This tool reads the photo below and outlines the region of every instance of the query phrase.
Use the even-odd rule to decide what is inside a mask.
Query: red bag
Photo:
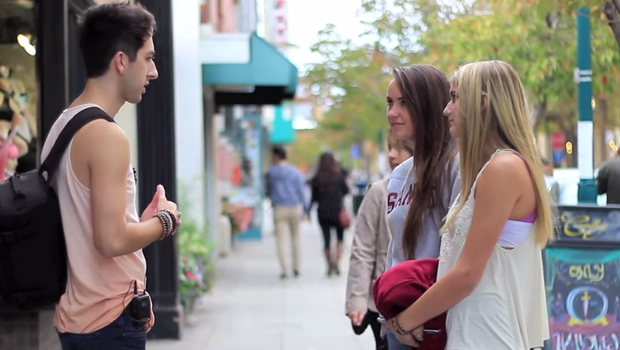
[[[340,224],[343,229],[345,229],[349,227],[351,223],[350,217],[345,209],[342,209],[340,213],[339,218]]]

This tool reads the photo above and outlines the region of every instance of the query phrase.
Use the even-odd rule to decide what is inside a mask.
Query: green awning
[[[272,45],[260,37],[255,32],[250,35],[249,43],[250,47],[250,62],[241,64],[237,63],[202,64],[203,85],[238,86],[248,86],[253,87],[253,92],[216,92],[216,104],[221,105],[244,104],[278,104],[283,100],[290,99],[294,97],[298,82],[298,69],[289,60]]]

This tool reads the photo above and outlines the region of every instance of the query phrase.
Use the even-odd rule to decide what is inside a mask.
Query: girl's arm
[[[381,226],[381,222],[387,214],[386,205],[382,204],[386,199],[383,195],[380,184],[376,184],[369,189],[360,206],[357,219],[356,220],[351,253],[347,283],[346,302],[346,314],[355,311],[366,311],[367,309],[370,288],[372,281],[372,276],[376,261],[376,256],[377,240],[379,235],[388,234],[387,232],[379,232]]]
[[[445,312],[470,294],[480,281],[488,261],[498,241],[502,231],[522,193],[523,186],[517,186],[531,180],[528,175],[524,180],[523,171],[528,169],[520,158],[514,155],[507,156],[499,156],[490,162],[479,179],[477,185],[474,211],[472,221],[463,250],[456,264],[448,273],[429,289],[413,304],[398,316],[398,323],[404,330],[411,330],[420,327],[427,321]]]

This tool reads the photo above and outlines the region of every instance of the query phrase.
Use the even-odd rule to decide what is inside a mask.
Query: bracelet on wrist
[[[168,210],[164,210],[169,219],[171,223],[171,230],[170,235],[172,235],[176,234],[178,226],[178,220],[176,216],[172,211]]]
[[[171,221],[173,229],[173,231],[176,229],[177,225],[177,218],[175,214],[171,211],[166,209],[161,211],[165,212],[168,215]]]
[[[154,216],[158,217],[163,228],[163,232],[159,239],[162,240],[168,237],[172,234],[174,228],[172,224],[172,220],[168,214],[164,211],[160,211]]]
[[[409,335],[413,338],[414,341],[420,341],[422,340],[416,338],[413,332],[414,332],[416,328],[412,329],[408,331],[402,328],[397,319],[395,316],[392,320],[392,329],[398,334],[402,336]]]
[[[400,335],[406,335],[410,333],[402,328],[399,323],[397,317],[394,317],[392,320],[392,329],[394,329],[394,331]]]

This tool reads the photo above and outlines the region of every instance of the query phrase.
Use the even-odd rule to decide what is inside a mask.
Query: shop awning
[[[203,60],[202,68],[203,84],[213,86],[215,90],[215,105],[278,105],[284,100],[289,100],[294,97],[298,82],[298,69],[288,59],[273,46],[253,32],[252,34],[244,38],[221,35],[215,35],[203,42],[202,52]]]

